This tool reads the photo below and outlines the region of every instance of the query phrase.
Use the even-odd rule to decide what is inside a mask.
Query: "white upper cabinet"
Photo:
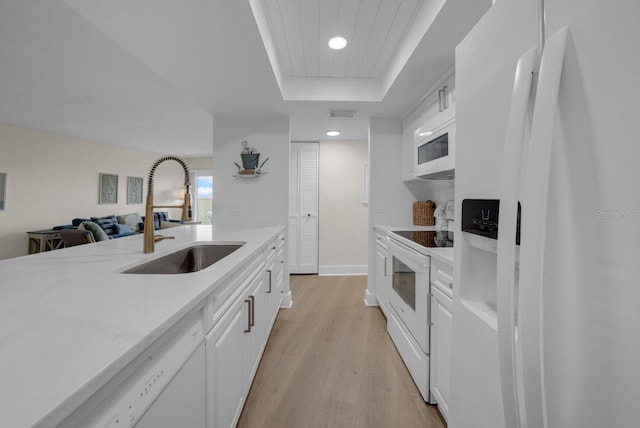
[[[452,70],[440,80],[425,97],[415,111],[405,119],[403,126],[403,181],[411,181],[420,179],[417,175],[416,167],[417,161],[416,157],[417,155],[414,134],[416,130],[421,129],[427,131],[436,129],[455,118],[455,75]]]

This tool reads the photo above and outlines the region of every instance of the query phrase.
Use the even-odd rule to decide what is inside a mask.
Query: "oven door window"
[[[410,308],[415,311],[416,281],[416,274],[412,269],[395,257],[393,257],[393,288],[395,291]]]
[[[430,141],[419,146],[417,152],[418,160],[418,164],[420,165],[443,157],[448,156],[448,133],[446,133]]]

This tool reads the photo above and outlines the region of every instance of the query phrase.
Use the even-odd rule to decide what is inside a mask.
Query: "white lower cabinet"
[[[249,326],[248,314],[250,314],[250,309],[243,299],[231,308],[229,312],[211,331],[206,338],[207,424],[208,428],[217,427],[232,427],[236,425],[242,409],[246,392],[245,373],[245,358],[248,344],[245,335],[245,331]]]
[[[379,305],[384,314],[388,317],[389,293],[391,286],[391,277],[388,272],[388,250],[386,244],[386,237],[378,233],[376,235],[376,249],[375,272],[375,279],[377,299]]]
[[[236,290],[232,297],[233,303],[228,308],[220,320],[216,322],[206,338],[207,428],[227,428],[236,426],[252,382],[257,370],[282,299],[283,280],[284,245],[274,240],[261,256],[256,268],[243,278],[237,278],[231,289]],[[215,313],[213,309],[209,312]]]
[[[267,255],[266,278],[266,285],[265,285],[268,303],[272,313],[273,319],[270,320],[270,324],[272,324],[277,314],[282,302],[284,290],[284,235],[280,235],[271,248],[271,252]]]
[[[264,349],[267,341],[270,329],[270,318],[271,310],[267,297],[265,283],[265,276],[263,271],[252,284],[250,293],[248,297],[245,301],[248,305],[247,308],[250,312],[248,317],[249,323],[249,327],[245,332],[248,342],[246,365],[247,372],[245,376],[246,391],[248,391],[256,372]]]
[[[440,281],[437,272],[447,271],[448,266],[433,264],[432,269],[431,328],[430,390],[438,405],[440,412],[448,421],[449,410],[450,388],[451,360],[452,309],[452,290]]]
[[[376,287],[378,302],[385,315],[387,314],[388,297],[386,291],[386,284],[387,275],[386,270],[387,258],[386,254],[377,247],[376,254]]]

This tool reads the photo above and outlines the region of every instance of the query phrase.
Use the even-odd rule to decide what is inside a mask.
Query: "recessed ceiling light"
[[[340,132],[336,131],[330,131],[326,132],[326,135],[332,137],[339,136],[340,134]]]
[[[339,37],[333,37],[333,38],[329,40],[328,44],[330,48],[337,50],[343,49],[347,44],[347,42],[345,38],[341,37],[337,36]]]

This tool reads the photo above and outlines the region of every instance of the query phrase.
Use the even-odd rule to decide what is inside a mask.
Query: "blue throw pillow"
[[[131,227],[125,224],[121,224],[117,223],[114,226],[115,234],[122,235],[132,235],[136,233]]]
[[[81,223],[85,221],[89,221],[89,219],[83,218],[74,218],[72,221],[72,225],[76,227],[78,227]]]
[[[161,222],[164,221],[168,221],[168,213],[166,212],[155,212],[153,213],[154,217],[154,229],[157,230],[161,229]]]
[[[81,223],[81,227],[85,230],[91,231],[93,235],[96,242],[102,241],[109,240],[109,237],[105,231],[97,224],[91,221],[86,221]]]
[[[91,217],[91,221],[97,224],[109,235],[116,233],[114,229],[114,225],[118,223],[116,216],[112,215],[101,217]]]

